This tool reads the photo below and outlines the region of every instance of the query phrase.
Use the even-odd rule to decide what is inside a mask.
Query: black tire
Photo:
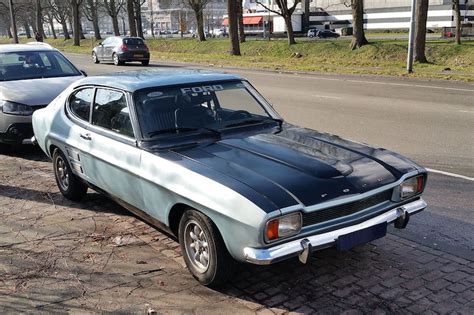
[[[184,213],[180,221],[179,228],[179,240],[183,257],[189,270],[195,279],[205,286],[214,287],[224,284],[232,275],[235,267],[235,262],[228,252],[221,236],[215,224],[205,215],[195,210],[190,209]],[[204,235],[201,239],[201,233],[197,236],[201,241],[195,240],[190,232],[196,232],[195,228],[196,224]],[[201,264],[201,261],[207,252],[208,260],[207,265]],[[199,255],[199,259],[196,259],[196,247],[203,252]],[[192,245],[189,243],[196,243],[198,241],[200,245]],[[204,244],[207,243],[207,248]]]
[[[95,52],[92,52],[92,59],[95,64],[101,63],[100,62],[100,61],[97,56]]]
[[[73,174],[69,164],[66,158],[62,152],[58,149],[56,149],[53,154],[53,166],[56,182],[59,189],[62,194],[68,199],[74,201],[78,201],[86,195],[88,187],[79,179]]]
[[[112,56],[113,61],[114,65],[119,66],[119,65],[123,65],[125,63],[119,59],[118,55],[114,53]]]
[[[149,60],[146,60],[141,62],[142,66],[148,66],[149,64]]]

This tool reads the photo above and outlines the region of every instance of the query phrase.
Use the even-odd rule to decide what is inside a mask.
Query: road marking
[[[341,99],[342,97],[333,96],[317,95],[312,95],[312,97],[322,98],[331,99]]]
[[[427,168],[427,171],[433,173],[435,173],[447,176],[458,178],[474,182],[474,178],[461,175],[453,173],[443,171],[432,169]]]

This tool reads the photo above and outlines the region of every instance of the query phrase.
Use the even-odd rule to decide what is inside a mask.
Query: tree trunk
[[[13,0],[9,0],[10,17],[11,27],[11,32],[14,34],[11,34],[13,38],[13,42],[16,43],[18,43],[19,42],[17,32],[16,22],[16,18],[14,10]]]
[[[81,31],[81,25],[79,15],[79,7],[77,1],[78,0],[71,0],[72,11],[73,27],[74,42],[73,45],[76,46],[80,46],[80,41],[82,32]]]
[[[237,1],[241,0],[228,0],[228,16],[229,28],[230,48],[230,52],[229,50],[230,55],[239,56],[241,55],[238,31],[238,22],[237,5]]]
[[[79,23],[80,33],[80,39],[83,40],[81,39],[86,39],[84,35],[83,29],[82,27],[82,23]]]
[[[127,0],[127,9],[130,33],[130,36],[136,37],[137,36],[137,32],[135,19],[134,8],[134,0]]]
[[[43,38],[46,38],[46,36],[44,32],[43,23],[42,9],[41,4],[41,0],[36,0],[36,12],[35,10],[36,16],[36,24],[37,32],[43,37],[38,37],[39,41],[43,42]]]
[[[240,43],[244,43],[246,40],[244,27],[243,10],[243,5],[242,1],[238,1],[237,5],[238,7],[238,17],[239,35],[239,39]]]
[[[462,33],[461,26],[461,13],[459,0],[453,0],[455,15],[456,30],[455,39],[456,44],[460,45],[461,43],[461,35],[462,37],[461,31]]]
[[[52,34],[54,39],[57,39],[57,37],[54,27],[54,23],[53,18],[49,12],[48,13],[48,20],[50,25],[51,33]]]
[[[7,30],[8,38],[12,39],[13,37],[12,31],[11,31],[10,27],[7,27]],[[18,43],[17,41],[16,43]]]
[[[32,38],[31,33],[29,26],[28,20],[27,22],[26,20],[23,24],[27,38],[29,39]]]
[[[198,39],[200,41],[206,41],[206,38],[204,32],[204,24],[203,13],[201,8],[193,8],[193,9],[195,13],[197,25]]]
[[[93,0],[91,4],[91,14],[92,22],[94,33],[95,40],[100,40],[102,39],[100,33],[99,23],[98,18],[98,1],[94,0]]]
[[[288,44],[291,45],[296,44],[296,42],[292,25],[291,14],[290,16],[289,14],[284,16],[285,24],[286,24],[287,32]]]
[[[351,0],[352,14],[353,22],[352,20],[353,30],[353,36],[352,41],[350,46],[352,50],[356,49],[368,44],[368,42],[365,36],[364,29],[364,25],[363,16],[364,12],[363,7],[363,0]]]
[[[140,1],[136,1],[135,4],[135,17],[137,32],[137,36],[143,38],[144,38],[142,22],[141,11]]]
[[[429,0],[417,0],[416,5],[416,26],[415,31],[416,29],[415,40],[415,53],[414,60],[421,63],[428,63],[425,53],[426,35],[426,29],[427,19]]]
[[[120,33],[118,19],[117,15],[115,15],[111,17],[112,19],[112,23],[114,31],[114,35],[116,36],[120,36]],[[125,33],[125,30],[124,31]]]
[[[64,35],[64,39],[67,40],[71,39],[70,34],[69,36],[69,32],[66,21],[64,19],[61,24]]]

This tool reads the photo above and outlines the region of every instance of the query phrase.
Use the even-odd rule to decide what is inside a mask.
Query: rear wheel
[[[112,55],[114,65],[119,66],[119,65],[123,65],[125,63],[119,59],[118,55],[114,53],[113,56]]]
[[[100,62],[100,61],[97,56],[95,52],[92,52],[92,59],[95,64],[101,63]]]
[[[183,257],[190,272],[201,284],[214,287],[224,283],[229,279],[233,272],[235,262],[230,255],[227,250],[220,234],[214,223],[205,215],[195,210],[190,209],[186,211],[181,219],[179,227],[179,240],[181,247]]]
[[[146,61],[142,61],[141,64],[144,66],[148,66],[149,64],[149,60],[144,60]]]
[[[74,175],[66,158],[62,152],[58,149],[56,149],[53,154],[53,165],[56,182],[59,189],[62,194],[67,198],[74,201],[77,201],[84,197],[87,192],[88,187]]]

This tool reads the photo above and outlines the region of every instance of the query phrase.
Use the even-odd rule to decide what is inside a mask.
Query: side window
[[[95,102],[93,107],[92,120],[92,124],[115,132],[130,137],[134,137],[130,116],[126,101],[125,95],[124,93],[105,89],[98,89],[96,93]]]
[[[101,43],[104,45],[109,45],[111,42],[111,38],[109,38],[111,37],[107,38]]]
[[[78,91],[74,93],[70,99],[70,104],[69,106],[74,115],[83,120],[87,122],[89,121],[90,114],[90,110],[93,97],[93,88],[87,88]]]

